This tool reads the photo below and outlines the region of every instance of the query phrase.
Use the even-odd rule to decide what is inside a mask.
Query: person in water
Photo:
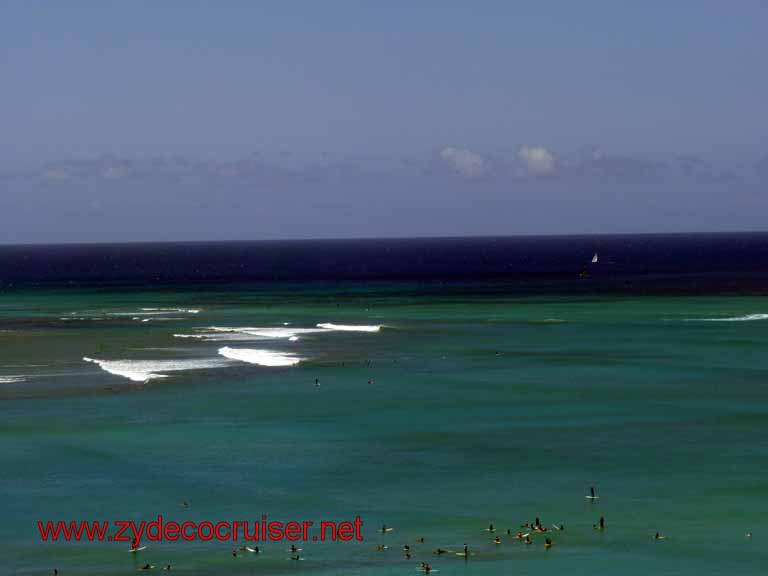
[[[171,571],[172,567],[171,564],[168,564],[163,567],[164,572],[165,571]]]
[[[301,559],[299,554],[295,554],[290,557],[291,560],[297,561]]]
[[[423,537],[418,537],[417,539],[416,537],[416,542],[419,543],[423,543],[425,540],[425,538]]]
[[[494,539],[494,543],[498,545],[499,544],[501,544],[501,541],[499,536],[496,536]]]
[[[525,544],[528,545],[532,544],[532,539],[531,541],[530,535],[526,535],[525,538]]]
[[[490,532],[494,532],[495,530],[493,524],[490,524],[488,530]]]
[[[320,382],[318,378],[315,378],[315,386],[318,387],[320,386]]]
[[[447,551],[443,549],[439,548],[438,548],[433,551],[434,554],[439,555],[447,553]]]
[[[423,570],[425,574],[429,574],[431,570],[431,568],[429,564],[428,563],[424,563]]]
[[[590,486],[590,495],[593,500],[595,497],[595,490],[594,486]]]
[[[148,563],[147,563],[139,569],[144,570],[149,570],[154,568],[154,566],[153,566]]]
[[[545,541],[545,548],[548,549],[552,547],[552,543],[551,539],[547,538]]]
[[[406,543],[403,547],[404,552],[409,552],[410,550],[410,546],[407,544]]]
[[[290,550],[293,553],[297,552],[298,550],[296,546],[292,544]]]
[[[465,543],[463,547],[463,552],[465,559],[468,559],[469,557],[469,552],[467,544]]]
[[[598,524],[594,525],[595,528],[599,530],[604,530],[605,526],[605,523],[604,518],[602,515],[599,520]]]
[[[518,531],[516,537],[518,540],[522,540],[523,538],[523,536],[522,531]]]

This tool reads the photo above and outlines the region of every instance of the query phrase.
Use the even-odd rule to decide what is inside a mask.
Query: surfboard
[[[596,500],[600,498],[601,497],[597,496],[586,495],[585,498],[591,500]]]
[[[465,557],[468,555],[463,552],[456,552],[455,554],[458,556]],[[470,552],[469,556],[474,556],[477,554],[474,552]]]
[[[245,547],[245,550],[252,553],[256,553],[258,551],[253,548],[247,547]]]
[[[298,548],[294,550],[288,549],[285,551],[294,552],[298,552],[303,551],[303,548]]]
[[[388,532],[390,532],[394,530],[394,528],[390,527],[389,527],[385,529],[384,530],[380,529],[378,531],[383,533]]]
[[[144,550],[148,547],[144,546],[142,546],[138,548],[132,548],[128,550],[131,554],[132,553],[138,552]]]

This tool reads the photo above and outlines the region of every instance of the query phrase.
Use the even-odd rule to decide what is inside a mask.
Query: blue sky
[[[308,2],[44,2],[4,0],[0,10],[0,242],[539,233],[754,229],[764,227],[756,213],[766,208],[768,136],[767,3],[755,1],[732,2]]]

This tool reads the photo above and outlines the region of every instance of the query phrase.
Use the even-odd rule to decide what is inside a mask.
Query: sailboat
[[[598,254],[595,252],[593,256],[591,261],[593,264],[598,263]]]

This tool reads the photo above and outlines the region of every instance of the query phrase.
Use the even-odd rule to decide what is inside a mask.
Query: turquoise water
[[[66,574],[132,574],[142,563],[171,564],[180,574],[414,574],[421,560],[445,574],[554,573],[761,574],[768,563],[768,481],[768,315],[768,303],[760,297],[516,297],[428,293],[415,289],[345,290],[328,286],[311,289],[284,288],[177,291],[19,291],[0,294],[0,556],[10,574],[44,574],[56,567]],[[159,513],[167,520],[313,520],[363,520],[364,542],[306,542],[301,563],[288,561],[287,542],[262,544],[262,554],[232,559],[230,542],[147,542],[147,551],[128,555],[126,543],[41,543],[36,520],[154,520]],[[384,326],[379,332],[331,331],[299,333],[297,341],[208,328],[312,328],[324,322],[356,326]],[[217,353],[224,346],[294,354],[295,366],[271,367],[229,360]],[[538,516],[545,525],[564,523],[567,530],[548,534],[556,544],[546,551],[540,535],[527,547],[505,533]],[[109,372],[83,358],[123,362],[119,368],[168,376],[142,382]],[[476,554],[467,562],[453,555],[432,556],[432,548],[460,549],[465,541]],[[484,530],[491,521],[499,530],[501,546]],[[583,496],[595,484],[601,499],[592,503]],[[604,533],[591,528],[602,514],[607,521]],[[383,522],[396,529],[384,536],[375,531]],[[404,543],[412,545],[412,559],[402,557]],[[163,372],[171,363],[192,369]],[[669,538],[654,542],[656,530]]]

